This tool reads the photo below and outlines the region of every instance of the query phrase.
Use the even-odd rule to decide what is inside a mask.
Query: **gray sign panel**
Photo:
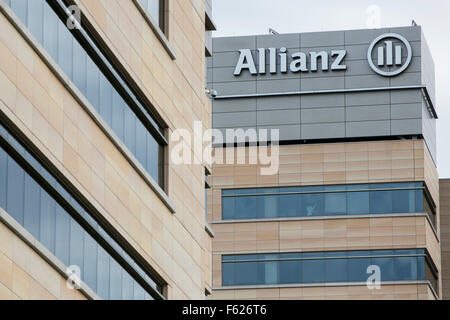
[[[280,140],[291,141],[423,135],[434,158],[436,151],[436,121],[437,115],[434,104],[435,90],[433,61],[420,27],[411,27],[290,34],[213,38],[213,55],[208,61],[208,88],[217,91],[217,95],[213,100],[213,127],[223,130],[230,128],[280,128]]]

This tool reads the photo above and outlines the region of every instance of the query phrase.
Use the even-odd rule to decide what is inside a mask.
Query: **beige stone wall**
[[[269,221],[230,223],[221,222],[222,209],[221,198],[222,189],[233,188],[273,187],[290,186],[393,182],[425,181],[435,202],[439,207],[439,189],[436,169],[423,140],[411,141],[398,141],[361,142],[347,143],[329,143],[309,145],[280,146],[280,166],[278,174],[267,176],[260,175],[261,165],[249,165],[249,152],[239,155],[237,149],[234,155],[234,161],[243,161],[241,165],[213,165],[213,174],[210,180],[212,188],[208,193],[208,220],[212,225],[216,236],[213,242],[213,287],[221,287],[221,258],[223,254],[354,250],[408,248],[427,248],[436,266],[440,269],[440,245],[437,233],[433,229],[425,216],[354,218],[346,217],[317,220],[299,219],[292,221]],[[261,290],[215,290],[212,298],[222,298],[235,294],[245,294]],[[353,298],[347,292],[347,286],[336,290],[347,298]],[[326,293],[318,296],[328,297],[329,288],[313,288]],[[391,296],[396,293],[389,292],[385,296]],[[415,300],[419,297],[415,292]],[[221,154],[216,149],[216,155]],[[439,221],[439,211],[436,220]],[[226,157],[225,150],[222,157]],[[281,291],[286,289],[273,289]]]
[[[429,287],[429,285],[383,285],[380,290],[370,290],[365,286],[348,286],[326,287],[307,287],[279,288],[239,290],[220,290],[214,291],[213,299],[236,300],[433,300],[437,299]]]
[[[64,278],[6,226],[0,221],[0,300],[30,299],[37,300],[52,300],[56,299],[67,300],[85,300],[86,298],[80,291],[68,289],[66,285],[66,279]]]
[[[440,202],[441,206],[440,210],[441,214],[441,234],[442,274],[442,287],[443,299],[450,300],[450,179],[445,179],[440,181]]]
[[[96,208],[137,251],[144,257],[167,283],[169,299],[194,298],[203,300],[205,288],[211,286],[211,239],[205,231],[204,212],[204,165],[183,165],[177,166],[167,163],[168,175],[168,197],[177,210],[174,215],[99,127],[3,14],[0,14],[0,100],[0,115],[9,119]],[[77,2],[126,69],[131,74],[168,127],[168,134],[178,128],[192,129],[192,120],[201,120],[205,129],[210,126],[211,107],[204,90],[204,1],[169,0],[170,24],[169,40],[178,58],[173,62],[131,0],[78,1]]]

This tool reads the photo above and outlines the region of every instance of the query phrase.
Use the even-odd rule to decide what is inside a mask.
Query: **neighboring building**
[[[0,5],[0,193],[0,299],[183,299],[203,299],[211,289],[211,235],[205,230],[204,201],[205,165],[175,165],[169,162],[170,134],[181,127],[193,132],[193,120],[202,121],[204,130],[210,127],[211,103],[205,92],[205,54],[210,46],[205,41],[205,31],[213,28],[210,1],[110,0],[67,0],[56,1],[34,0],[1,0]],[[68,289],[66,278],[75,279],[78,274],[82,281],[78,290]]]
[[[442,298],[446,300],[450,300],[450,179],[440,179],[440,209],[441,221],[440,225],[441,247],[442,271]]]
[[[234,155],[230,164],[214,164],[208,195],[208,220],[215,233],[213,241],[213,299],[441,299],[441,281],[439,183],[436,167],[436,123],[434,65],[420,26],[398,28],[217,38],[213,38],[213,57],[208,59],[208,87],[218,92],[213,101],[213,127],[225,132],[227,128],[259,129],[279,129],[279,169],[275,175],[263,175],[261,170],[267,163],[252,164],[257,156],[249,156],[251,147],[246,143],[245,155]],[[214,152],[238,151],[234,140],[226,140],[227,144],[218,145]],[[381,287],[370,290],[365,281],[377,278],[381,270]],[[276,153],[275,138],[270,149]]]

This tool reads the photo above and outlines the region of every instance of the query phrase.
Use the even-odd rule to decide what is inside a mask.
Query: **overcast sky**
[[[369,23],[378,23],[382,27],[410,26],[413,19],[421,25],[435,62],[436,70],[437,110],[439,115],[437,136],[438,148],[438,169],[441,178],[450,178],[450,28],[450,0],[309,0],[213,0],[213,17],[219,30],[214,33],[214,37],[225,36],[267,34],[270,27],[280,33],[289,33],[356,29],[367,28]],[[379,8],[379,19],[376,19],[377,8]]]

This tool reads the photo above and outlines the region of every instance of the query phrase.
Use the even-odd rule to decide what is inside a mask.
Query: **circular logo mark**
[[[412,49],[410,43],[403,36],[392,33],[388,33],[379,36],[371,43],[367,55],[369,64],[373,71],[383,76],[389,77],[397,75],[406,70],[410,64],[412,59]],[[407,52],[406,59],[404,59],[403,54],[405,47]],[[376,63],[373,61],[376,57]],[[386,40],[383,43],[382,40]]]

